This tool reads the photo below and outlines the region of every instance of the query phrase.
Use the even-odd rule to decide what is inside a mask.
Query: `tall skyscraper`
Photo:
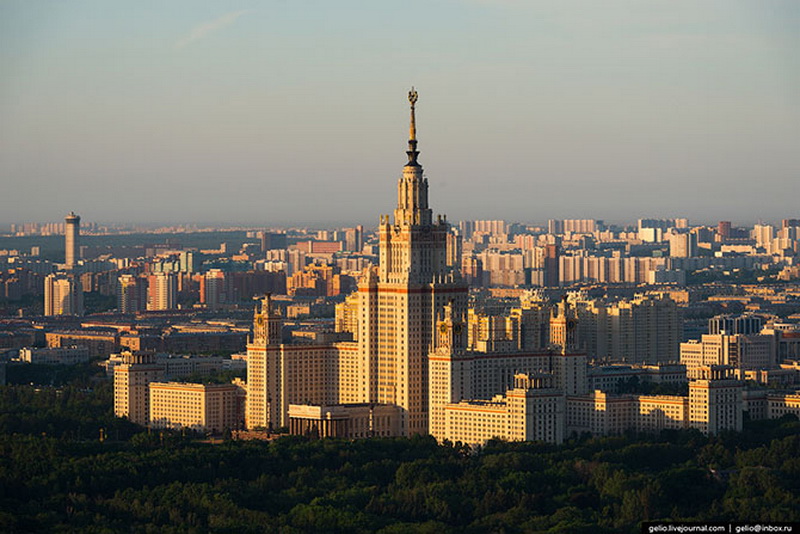
[[[65,219],[66,226],[65,231],[65,264],[67,269],[73,269],[77,263],[79,256],[80,219],[80,217],[73,212],[71,212]]]
[[[406,166],[398,183],[398,200],[393,219],[387,214],[379,218],[379,267],[366,270],[355,297],[347,304],[354,309],[357,325],[353,341],[330,345],[284,344],[280,338],[280,317],[267,299],[256,314],[253,340],[248,346],[248,428],[288,426],[288,413],[290,404],[363,403],[378,404],[396,413],[397,433],[407,435],[428,433],[428,355],[442,340],[435,338],[437,322],[447,313],[460,332],[465,322],[468,288],[456,270],[447,265],[448,222],[442,217],[435,219],[428,204],[428,182],[418,161],[415,113],[417,94],[413,89],[409,94],[411,117]],[[339,359],[338,366],[325,363],[330,359]]]
[[[360,334],[361,350],[375,370],[370,397],[381,403],[397,405],[402,408],[401,431],[404,435],[428,433],[428,354],[436,345],[435,324],[443,315],[445,306],[450,305],[450,313],[456,322],[465,322],[468,288],[457,272],[447,268],[447,243],[448,223],[440,216],[436,221],[428,204],[428,181],[418,160],[415,113],[417,94],[413,89],[409,94],[411,116],[407,154],[408,159],[398,183],[398,201],[392,222],[387,214],[380,218],[379,233],[379,275],[358,288],[364,305],[372,311],[372,319],[361,327],[372,330]]]

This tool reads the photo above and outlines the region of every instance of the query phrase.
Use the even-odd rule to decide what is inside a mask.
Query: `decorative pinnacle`
[[[418,99],[418,94],[412,85],[411,92],[410,90],[408,94],[408,99],[411,105],[411,114],[410,129],[409,140],[416,140],[415,110],[415,105]]]
[[[419,153],[416,148],[417,146],[415,117],[415,105],[418,99],[418,94],[412,85],[412,87],[408,94],[408,99],[410,103],[411,111],[410,121],[409,140],[408,142],[409,146],[407,153],[409,160],[406,166],[411,166],[418,167],[417,157]]]

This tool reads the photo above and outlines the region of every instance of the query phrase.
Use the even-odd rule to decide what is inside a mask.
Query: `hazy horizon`
[[[0,4],[0,181],[3,195],[0,223],[59,221],[72,209],[87,221],[177,224],[181,221],[268,226],[377,224],[379,214],[392,212],[405,155],[408,121],[407,91],[413,84],[420,93],[417,109],[420,160],[429,178],[431,207],[451,220],[496,219],[542,224],[551,218],[596,218],[611,222],[650,217],[684,217],[697,222],[732,221],[736,226],[798,216],[800,164],[799,48],[800,2],[720,2],[611,0],[607,2],[484,0],[388,3],[352,2],[141,2],[125,4],[78,0],[70,3],[9,1]]]

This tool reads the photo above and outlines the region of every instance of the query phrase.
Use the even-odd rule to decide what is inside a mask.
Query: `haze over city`
[[[0,7],[0,175],[4,194],[1,222],[60,219],[70,208],[96,221],[248,223],[267,225],[331,223],[374,224],[378,213],[388,213],[404,159],[407,108],[402,97],[412,83],[420,92],[420,159],[430,177],[432,202],[450,219],[487,218],[540,222],[555,217],[591,217],[627,222],[643,216],[682,216],[701,223],[727,218],[742,223],[793,216],[796,209],[800,115],[797,96],[800,5],[790,1],[758,2],[527,2],[478,0],[429,2],[142,2],[123,4],[94,1],[58,2],[4,2]]]

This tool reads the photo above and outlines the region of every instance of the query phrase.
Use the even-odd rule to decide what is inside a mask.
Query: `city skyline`
[[[234,7],[217,3],[119,7],[97,2],[37,3],[7,2],[0,8],[3,82],[0,86],[0,177],[7,201],[0,223],[60,219],[65,205],[92,220],[162,223],[195,222],[266,225],[375,224],[375,214],[388,212],[402,141],[405,110],[396,97],[413,84],[424,94],[419,135],[425,146],[420,158],[430,174],[438,209],[451,220],[494,219],[529,222],[566,217],[635,221],[639,217],[686,217],[699,223],[727,219],[738,225],[793,216],[799,162],[794,145],[800,122],[795,86],[798,4],[783,1],[759,5],[610,2],[602,9],[587,2],[537,3],[463,1],[365,6],[357,3],[300,5],[242,2]]]

